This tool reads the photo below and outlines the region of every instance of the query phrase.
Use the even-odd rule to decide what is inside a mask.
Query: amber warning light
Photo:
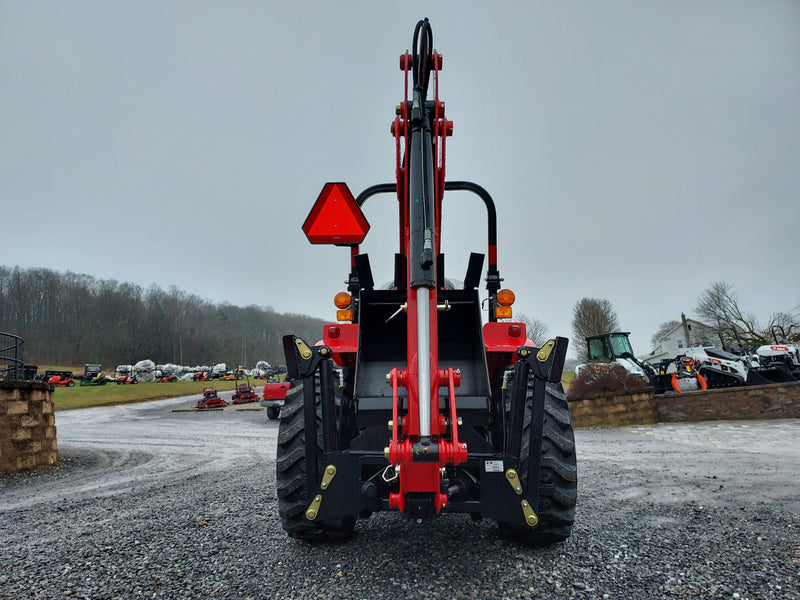
[[[370,226],[346,184],[329,182],[325,184],[312,209],[305,221],[302,228],[308,239],[313,244],[328,244],[355,245],[362,242]]]

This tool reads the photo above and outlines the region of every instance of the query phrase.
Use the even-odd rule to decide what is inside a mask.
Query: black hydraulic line
[[[422,104],[426,98],[432,64],[433,41],[432,36],[432,30],[428,19],[426,18],[417,23],[414,31],[412,53],[412,75],[414,91],[420,90]]]
[[[413,288],[422,287],[435,288],[434,259],[434,234],[433,230],[434,216],[433,156],[432,151],[431,134],[427,126],[421,123],[417,126],[412,125],[409,164],[413,167],[409,176],[409,260],[410,278],[409,285]]]
[[[432,33],[429,21],[425,19],[418,23],[415,29],[412,50],[412,67],[413,85],[408,156],[409,180],[409,265],[410,277],[409,286],[413,288],[425,287],[434,288],[436,284],[435,278],[434,233],[433,229],[435,209],[433,142],[427,103],[427,92],[432,63],[433,44]]]

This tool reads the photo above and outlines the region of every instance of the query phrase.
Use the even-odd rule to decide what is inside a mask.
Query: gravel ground
[[[416,524],[388,512],[357,523],[355,536],[348,542],[313,546],[287,539],[280,526],[275,495],[274,450],[278,424],[261,412],[172,413],[176,401],[56,414],[62,462],[55,468],[0,477],[0,595],[1,599],[210,598],[440,599],[539,598],[672,598],[781,599],[800,598],[800,482],[800,421],[736,422],[577,430],[580,495],[575,526],[568,542],[541,550],[502,542],[492,522],[446,515],[431,523]]]

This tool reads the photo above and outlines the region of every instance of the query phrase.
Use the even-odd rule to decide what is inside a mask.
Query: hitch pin
[[[406,310],[407,310],[407,303],[403,303],[394,313],[385,320],[385,323],[387,323],[398,315],[402,312]]]
[[[381,477],[385,483],[389,484],[393,482],[398,479],[398,475],[395,469],[394,465],[389,464],[384,470],[381,475]]]
[[[384,321],[387,323],[398,315],[403,311],[407,310],[407,303],[404,303],[391,315]],[[451,310],[451,306],[449,300],[445,300],[443,304],[438,304],[437,307],[438,310],[447,311]]]

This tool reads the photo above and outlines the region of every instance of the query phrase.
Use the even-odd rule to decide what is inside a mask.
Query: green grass
[[[575,373],[570,371],[564,371],[562,374],[561,382],[565,390],[567,390],[572,382],[575,380]]]
[[[113,382],[100,386],[82,386],[78,383],[75,387],[54,388],[54,402],[56,410],[66,410],[142,402],[175,397],[194,395],[200,395],[205,387],[213,387],[219,392],[235,390],[236,385],[247,380],[231,381],[223,381],[216,380],[208,382],[181,381],[168,383],[142,382],[130,385],[119,385]],[[251,379],[249,385],[256,387],[264,381]]]
[[[223,381],[216,380],[209,382],[180,381],[169,383],[141,382],[133,385],[119,385],[113,382],[102,386],[81,386],[78,381],[73,388],[55,388],[54,401],[56,410],[66,410],[142,402],[183,396],[200,395],[205,387],[214,387],[218,392],[234,390],[238,384],[247,380],[231,381]],[[562,384],[566,390],[575,377],[574,373],[565,371],[562,376]],[[45,369],[58,370],[73,370],[77,375],[84,371],[74,367],[48,366],[39,369],[42,373]],[[257,387],[265,382],[260,380],[250,379],[250,386]]]
[[[73,388],[64,387],[54,388],[54,402],[56,411],[134,403],[192,395],[200,395],[205,387],[214,387],[218,392],[234,390],[238,384],[248,381],[246,379],[236,381],[224,381],[216,380],[203,382],[185,381],[166,383],[144,382],[128,385],[119,385],[113,382],[100,386],[81,386],[79,381]],[[39,367],[38,372],[43,373],[47,370],[70,370],[76,376],[84,373],[84,366],[45,365]],[[254,387],[263,385],[263,381],[250,378],[250,385]],[[113,371],[104,370],[104,375],[114,376]]]

